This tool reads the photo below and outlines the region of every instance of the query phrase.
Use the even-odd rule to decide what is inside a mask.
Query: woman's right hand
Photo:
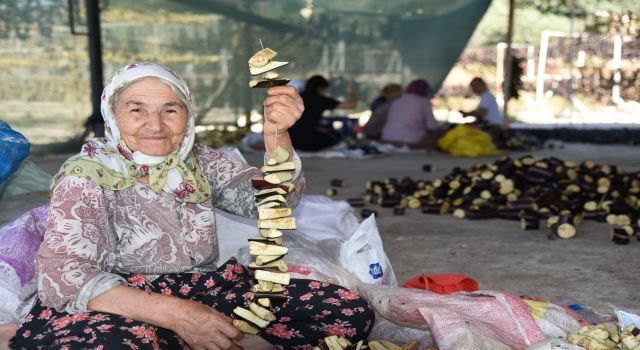
[[[171,329],[186,342],[191,350],[238,350],[243,349],[233,341],[242,339],[243,333],[232,325],[231,318],[215,310],[195,301],[187,300],[181,300],[183,303],[179,309]]]

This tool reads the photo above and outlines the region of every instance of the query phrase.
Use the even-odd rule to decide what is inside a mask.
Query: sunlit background
[[[110,0],[101,2],[102,43],[105,80],[120,66],[135,61],[156,61],[172,67],[184,77],[194,92],[199,130],[234,130],[238,128],[261,132],[259,102],[264,92],[249,90],[246,60],[259,46],[258,39],[292,63],[282,72],[301,86],[309,75],[320,73],[332,79],[331,97],[345,96],[346,84],[354,83],[360,102],[354,113],[333,112],[365,122],[369,116],[368,107],[384,84],[395,82],[404,85],[416,77],[425,78],[440,91],[433,102],[437,120],[453,122],[467,122],[457,110],[470,110],[478,103],[467,87],[471,77],[480,76],[489,82],[498,100],[502,101],[503,56],[508,0],[391,1],[381,0],[340,1],[298,0],[275,1],[261,0],[227,1]],[[640,2],[587,0],[568,2],[557,0],[518,0],[513,43],[521,73],[522,87],[519,98],[509,101],[510,116],[516,125],[547,125],[570,124],[577,127],[594,124],[634,125],[640,123],[640,46],[638,22]],[[18,0],[0,3],[0,117],[36,144],[63,143],[82,134],[91,111],[89,67],[84,0]]]

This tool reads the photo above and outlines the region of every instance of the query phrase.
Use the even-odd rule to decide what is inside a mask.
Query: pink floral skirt
[[[284,294],[289,297],[285,302],[272,308],[278,318],[258,334],[279,349],[311,349],[319,344],[325,336],[342,335],[354,342],[366,338],[374,322],[374,314],[369,304],[356,293],[336,285],[312,280],[292,279]],[[38,301],[9,345],[13,349],[154,349],[182,349],[185,343],[172,331],[110,313],[90,312],[71,314],[46,307]],[[139,288],[200,302],[232,317],[232,310],[237,306],[247,307],[252,297],[251,287],[254,282],[252,272],[232,258],[220,267],[217,272],[184,274],[165,274],[150,282],[143,275],[127,276],[129,282]]]

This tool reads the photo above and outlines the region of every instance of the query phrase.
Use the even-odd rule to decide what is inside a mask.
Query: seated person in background
[[[394,144],[398,146],[407,146],[411,148],[434,148],[438,137],[440,136],[433,113],[430,99],[433,97],[432,89],[426,80],[420,79],[411,82],[407,88],[405,93],[391,103],[386,120],[382,129],[381,141]]]
[[[137,63],[121,68],[106,86],[102,95],[101,110],[106,126],[106,138],[91,138],[80,153],[67,160],[53,180],[48,221],[44,238],[36,257],[38,300],[10,342],[11,349],[217,349],[240,350],[236,342],[243,338],[242,332],[234,327],[231,320],[232,311],[236,306],[247,307],[253,296],[251,289],[255,281],[249,270],[233,258],[219,265],[214,264],[218,251],[214,207],[242,216],[257,219],[258,211],[250,179],[263,174],[259,169],[235,161],[219,151],[204,145],[195,144],[194,114],[190,91],[184,81],[168,68],[152,63]],[[374,320],[374,314],[368,303],[355,293],[335,285],[316,281],[292,279],[283,292],[289,299],[273,309],[277,320],[258,332],[263,345],[271,344],[280,349],[310,349],[339,328],[352,333],[351,342],[366,339]],[[287,195],[289,206],[296,207],[304,187],[300,159],[292,150],[287,131],[298,119],[303,109],[302,99],[292,86],[269,87],[265,101],[264,141],[267,153],[280,146],[288,151],[296,167],[293,181],[295,188]]]
[[[298,121],[288,130],[294,148],[305,151],[318,151],[338,144],[341,140],[341,135],[329,128],[320,125],[323,113],[327,110],[340,109],[348,109],[355,108],[357,104],[357,97],[353,86],[349,84],[346,90],[349,96],[347,101],[341,102],[325,95],[330,84],[324,77],[317,75],[311,77],[305,85],[304,91],[299,95],[303,98],[304,108],[304,112]]]
[[[377,109],[385,104],[394,100],[403,94],[403,89],[401,85],[393,83],[384,86],[380,93],[380,95],[371,103],[370,108],[373,114]]]
[[[401,96],[403,91],[401,85],[397,84],[388,84],[381,90],[381,95],[374,100],[370,106],[371,112],[371,116],[364,127],[364,133],[367,139],[372,140],[380,140],[381,133],[387,117],[391,102]]]
[[[460,111],[464,117],[471,116],[476,117],[478,122],[494,125],[508,127],[508,126],[503,119],[503,115],[500,111],[494,96],[489,90],[484,80],[478,77],[474,77],[470,83],[470,87],[474,94],[480,96],[480,102],[475,110],[466,112],[464,111]]]

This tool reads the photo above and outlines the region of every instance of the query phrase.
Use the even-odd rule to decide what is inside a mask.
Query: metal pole
[[[510,100],[510,89],[512,73],[512,44],[513,32],[514,20],[515,4],[515,0],[509,0],[509,9],[508,26],[506,38],[507,46],[505,57],[505,66],[506,74],[503,86],[503,127],[508,128],[509,126],[508,103],[509,98]]]
[[[569,79],[567,88],[569,104],[569,115],[571,121],[574,113],[573,87],[574,78],[573,73],[574,73],[575,41],[574,35],[575,27],[575,5],[573,0],[569,1],[570,9],[570,27],[569,66]]]
[[[505,78],[505,56],[506,48],[507,44],[503,42],[499,42],[496,47],[497,54],[496,59],[496,84],[494,88],[498,92],[503,93],[502,88],[504,84]]]
[[[91,91],[92,113],[88,121],[87,128],[93,128],[94,134],[99,137],[104,136],[104,125],[100,111],[101,96],[103,88],[103,66],[102,55],[101,38],[100,17],[99,0],[85,0],[87,11],[88,39],[88,47],[90,64],[91,80]]]
[[[544,106],[544,92],[545,72],[547,53],[549,42],[549,38],[551,33],[547,31],[543,31],[541,38],[540,50],[539,55],[537,75],[536,90],[536,100],[541,110]]]
[[[622,49],[622,36],[618,30],[614,36],[614,43],[613,62],[614,78],[614,84],[612,88],[612,100],[615,104],[619,104],[624,102],[621,96],[621,71]]]

